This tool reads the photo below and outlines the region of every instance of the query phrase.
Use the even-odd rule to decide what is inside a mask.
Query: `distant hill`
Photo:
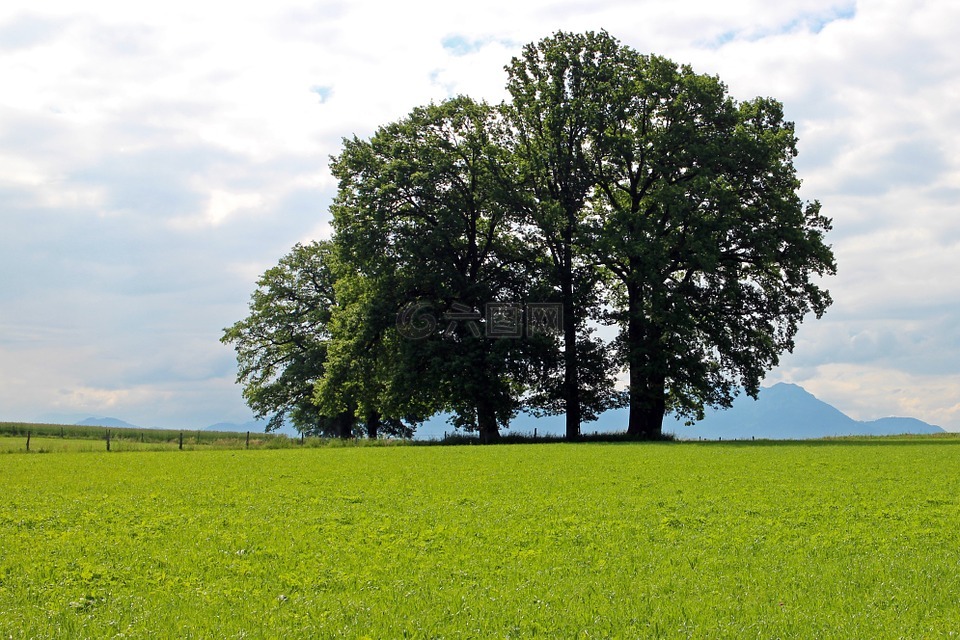
[[[923,434],[938,433],[944,432],[944,429],[924,422],[917,419],[906,417],[889,417],[876,420],[859,423],[870,432],[866,435]]]
[[[724,411],[708,410],[704,420],[688,427],[675,419],[665,420],[664,430],[673,432],[681,438],[734,439],[766,438],[781,439],[804,439],[851,435],[884,435],[941,433],[944,429],[913,418],[890,417],[872,421],[857,421],[830,405],[818,399],[798,385],[780,383],[761,390],[756,401],[746,396],[737,397],[731,408]]]
[[[780,383],[760,390],[756,401],[747,396],[739,396],[728,410],[706,410],[705,419],[689,427],[671,415],[664,419],[664,431],[685,439],[811,439],[835,436],[856,435],[884,435],[941,433],[944,429],[913,418],[890,417],[872,421],[857,421],[830,405],[818,399],[798,385]],[[538,418],[522,413],[513,422],[509,432],[533,433],[535,428],[540,435],[564,435],[564,416]],[[606,411],[597,421],[582,424],[582,433],[626,431],[629,413],[627,408]],[[442,437],[445,432],[453,432],[452,427],[445,423],[443,416],[434,416],[417,431],[417,438]]]
[[[108,417],[90,417],[75,423],[78,426],[98,426],[110,428],[126,428],[139,429],[140,427],[116,418]]]

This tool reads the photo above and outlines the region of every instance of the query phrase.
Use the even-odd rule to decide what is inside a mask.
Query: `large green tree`
[[[505,107],[512,128],[514,160],[523,179],[526,197],[520,206],[531,223],[526,237],[549,257],[549,271],[563,310],[564,368],[558,391],[563,402],[556,408],[565,411],[566,437],[578,437],[583,417],[592,418],[614,401],[612,378],[601,373],[614,371],[600,341],[590,338],[589,321],[598,319],[597,311],[602,308],[598,288],[602,276],[583,244],[583,223],[586,207],[595,185],[590,145],[602,117],[612,66],[608,60],[619,52],[617,43],[605,34],[559,34],[528,45],[507,67],[508,87],[512,100]]]
[[[804,203],[797,194],[800,184],[792,162],[797,152],[794,125],[785,120],[781,104],[770,98],[758,98],[738,104],[717,77],[701,75],[661,57],[642,55],[620,44],[616,56],[596,52],[609,65],[607,89],[595,97],[603,106],[596,128],[588,134],[594,187],[588,204],[586,248],[617,278],[618,286],[610,300],[622,325],[620,342],[629,371],[630,411],[628,434],[658,437],[666,411],[690,418],[702,417],[704,405],[728,406],[740,388],[755,398],[764,373],[777,364],[782,353],[793,349],[793,339],[805,314],[822,315],[830,302],[829,293],[817,284],[816,277],[835,273],[834,257],[823,239],[831,224],[816,202]]]
[[[521,329],[518,336],[491,336],[488,309],[516,315],[536,285],[536,256],[517,234],[518,219],[509,193],[516,183],[508,155],[497,139],[502,130],[496,109],[463,97],[416,109],[405,118],[380,128],[370,140],[350,139],[331,166],[340,186],[332,210],[337,241],[347,262],[365,282],[378,316],[367,318],[379,348],[390,351],[384,396],[392,406],[422,413],[424,408],[452,413],[455,425],[479,431],[483,440],[493,440],[520,408],[532,370],[530,358],[535,354],[549,355],[551,339],[529,339]],[[418,323],[426,323],[427,331],[420,333]]]

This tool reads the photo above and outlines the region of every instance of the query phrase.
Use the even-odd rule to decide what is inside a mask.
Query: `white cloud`
[[[257,193],[237,193],[221,190],[213,190],[210,194],[209,202],[206,213],[206,220],[211,224],[216,226],[226,221],[229,216],[240,210],[260,207],[263,203],[263,197]]]
[[[243,418],[246,410],[232,381],[231,352],[217,341],[222,328],[243,316],[256,276],[297,242],[330,235],[327,207],[336,185],[325,165],[345,136],[365,136],[418,105],[461,92],[496,102],[504,97],[504,66],[522,45],[558,30],[605,29],[640,51],[660,53],[722,78],[739,99],[768,94],[781,99],[798,132],[804,197],[820,199],[833,222],[839,275],[827,283],[837,302],[822,322],[809,321],[773,379],[791,379],[860,418],[904,412],[960,431],[960,335],[960,282],[952,275],[960,271],[960,61],[954,52],[960,4],[928,1],[832,0],[706,2],[702,0],[565,2],[495,0],[482,6],[433,0],[412,3],[358,2],[202,3],[174,0],[162,4],[9,0],[0,10],[0,200],[5,231],[0,244],[0,418],[34,419],[41,414],[114,411],[132,423],[186,425]]]

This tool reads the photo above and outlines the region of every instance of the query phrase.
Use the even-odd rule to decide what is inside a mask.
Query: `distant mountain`
[[[254,420],[243,423],[239,423],[221,422],[207,426],[201,430],[205,431],[244,432],[248,431],[255,432],[263,432],[267,422]]]
[[[876,420],[860,423],[871,435],[925,434],[945,432],[942,428],[924,422],[914,418],[904,417],[889,417]]]
[[[857,421],[830,405],[818,399],[798,385],[780,383],[761,390],[756,401],[747,396],[739,396],[728,410],[706,410],[705,418],[691,426],[684,425],[682,421],[668,415],[664,421],[664,431],[685,439],[809,439],[848,435],[884,435],[941,433],[943,429],[912,418],[887,418],[871,421]],[[563,415],[539,418],[522,413],[513,422],[509,432],[533,433],[535,427],[539,435],[564,435]],[[583,434],[626,431],[630,410],[624,408],[604,412],[597,421],[581,424]],[[444,431],[453,431],[451,427],[436,417],[423,426],[429,428],[429,437],[442,437]],[[418,430],[418,437],[425,435]]]
[[[756,401],[746,396],[738,397],[729,410],[708,410],[704,420],[689,426],[674,418],[665,419],[664,431],[672,431],[681,438],[732,439],[768,438],[775,439],[804,439],[851,435],[883,435],[940,433],[943,429],[912,418],[900,418],[894,417],[871,421],[856,421],[832,406],[818,399],[798,385],[779,383],[771,387],[761,389]]]
[[[128,428],[137,429],[142,428],[137,426],[116,418],[108,417],[103,417],[99,418],[95,417],[90,417],[75,423],[78,426],[99,426],[107,428]]]

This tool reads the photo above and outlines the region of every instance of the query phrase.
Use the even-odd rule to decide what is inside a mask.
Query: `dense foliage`
[[[605,33],[558,34],[527,46],[507,68],[510,101],[496,107],[462,96],[415,109],[406,117],[382,127],[368,140],[349,138],[331,166],[340,188],[332,206],[334,237],[328,242],[300,248],[263,276],[251,305],[251,316],[225,331],[224,340],[236,344],[246,399],[259,415],[271,414],[274,427],[288,417],[302,431],[351,435],[365,423],[367,435],[406,431],[434,413],[448,412],[454,424],[494,440],[518,410],[566,414],[566,436],[578,437],[581,422],[612,406],[630,403],[629,435],[658,437],[666,411],[697,419],[706,405],[728,406],[741,388],[755,397],[764,374],[790,349],[800,323],[809,312],[820,318],[832,300],[816,279],[835,272],[834,258],[823,238],[831,226],[817,202],[803,203],[795,170],[796,135],[779,102],[770,98],[734,101],[721,81],[656,55],[641,55]],[[628,389],[618,392],[614,381],[626,373]],[[615,339],[601,339],[603,325],[614,327]]]

